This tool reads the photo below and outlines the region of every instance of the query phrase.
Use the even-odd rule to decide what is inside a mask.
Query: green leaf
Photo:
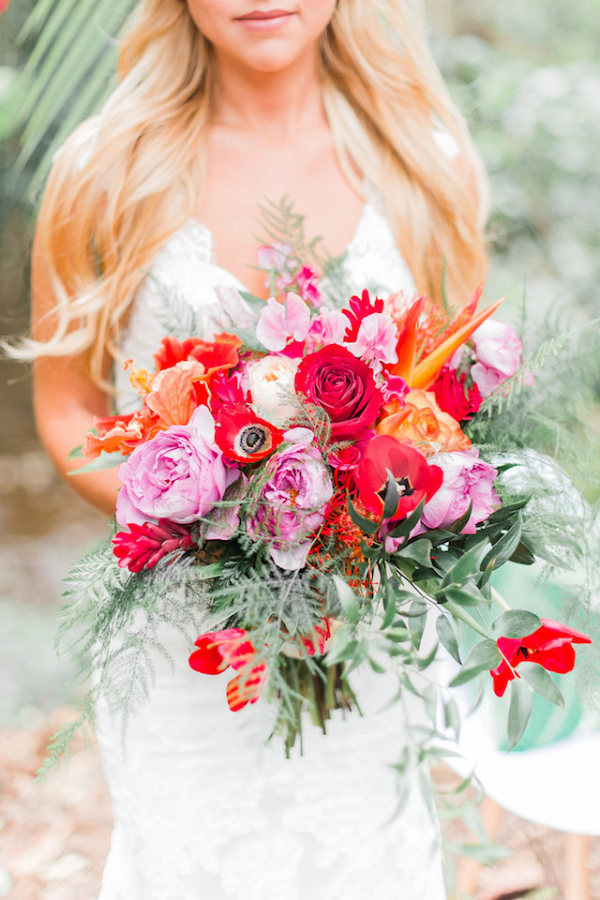
[[[479,558],[481,554],[481,545],[477,545],[462,555],[458,560],[445,575],[442,581],[442,587],[452,584],[464,584],[468,578],[478,571],[479,563]]]
[[[390,533],[390,537],[395,538],[399,538],[408,536],[418,522],[421,517],[425,503],[425,499],[423,499],[416,509],[406,518],[399,523]]]
[[[344,661],[352,658],[358,649],[358,642],[354,640],[348,627],[342,624],[337,630],[335,634],[330,648],[325,657],[325,661],[328,666],[334,665],[335,663]]]
[[[454,628],[450,620],[444,615],[439,615],[436,621],[436,631],[441,644],[460,666],[462,662],[458,642]]]
[[[426,615],[428,607],[422,600],[417,599],[412,603],[408,613],[408,625],[412,641],[416,649],[419,649],[424,632],[426,623]]]
[[[347,505],[349,514],[354,524],[358,526],[365,534],[372,535],[376,533],[379,527],[378,523],[375,523],[358,513],[349,495],[347,497]]]
[[[339,576],[333,574],[333,580],[341,606],[347,619],[350,624],[354,625],[358,623],[360,616],[360,607],[357,595],[351,587]]]
[[[245,291],[239,291],[240,295],[247,304],[255,313],[260,314],[261,310],[265,308],[266,306],[265,300],[252,294],[252,293]]]
[[[398,509],[399,493],[396,480],[392,472],[388,468],[387,473],[387,478],[382,519],[387,520],[391,518]]]
[[[470,606],[487,605],[487,601],[475,584],[468,584],[463,587],[458,587],[454,585],[449,585],[439,592],[436,597],[441,596],[448,600],[463,606]]]
[[[530,565],[534,564],[536,560],[535,556],[527,546],[521,541],[510,558],[510,561],[522,565]]]
[[[546,670],[538,664],[534,663],[523,662],[519,667],[519,671],[521,675],[533,689],[537,693],[550,702],[564,709],[565,703],[564,698],[559,688]]]
[[[508,638],[518,638],[529,635],[541,627],[541,619],[535,614],[526,610],[510,610],[499,616],[492,624],[492,629],[495,633]]]
[[[510,682],[511,697],[508,718],[508,730],[509,750],[513,748],[518,742],[522,736],[530,719],[532,711],[532,692],[530,686],[518,678],[516,678]]]
[[[410,559],[427,569],[431,569],[431,561],[432,545],[431,541],[425,538],[421,538],[404,546],[397,554]]]
[[[125,456],[119,452],[109,453],[102,451],[99,456],[87,465],[71,470],[67,473],[70,476],[74,476],[87,473],[100,471],[117,466],[126,460]]]
[[[482,671],[493,668],[498,664],[500,657],[495,641],[485,639],[474,645],[468,655],[462,667],[455,677],[450,683],[450,687],[456,687],[470,680]]]
[[[469,520],[471,516],[473,506],[473,502],[471,498],[468,507],[464,514],[451,524],[447,528],[448,531],[454,534],[460,534],[462,530],[465,526]]]
[[[495,569],[498,568],[510,559],[521,542],[522,528],[522,520],[520,515],[519,518],[503,536],[494,544],[482,562],[481,569],[484,570],[491,566]]]

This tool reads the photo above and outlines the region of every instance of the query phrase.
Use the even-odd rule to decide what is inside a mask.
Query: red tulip
[[[565,673],[574,669],[575,653],[572,645],[576,643],[591,643],[591,639],[584,634],[573,630],[562,624],[552,620],[542,619],[542,626],[530,635],[515,639],[502,637],[497,640],[497,646],[504,658],[497,668],[490,671],[493,681],[495,694],[500,697],[504,694],[508,682],[519,676],[515,669],[522,661],[535,662],[550,672]]]
[[[219,674],[231,666],[239,672],[227,686],[227,700],[232,711],[238,711],[250,703],[255,703],[262,692],[267,676],[267,665],[264,661],[254,662],[257,652],[244,629],[232,628],[201,635],[194,644],[199,648],[190,655],[189,662],[191,668],[204,674]]]
[[[404,518],[418,506],[425,497],[428,501],[442,485],[443,475],[440,467],[428,464],[426,458],[420,451],[387,435],[380,435],[371,439],[366,447],[362,458],[355,472],[355,478],[360,499],[366,508],[380,516],[384,508],[384,502],[390,473],[395,480],[398,491],[398,506],[390,520],[398,520]]]

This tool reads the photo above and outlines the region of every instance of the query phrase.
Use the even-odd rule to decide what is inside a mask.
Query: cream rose
[[[248,366],[248,374],[253,407],[256,414],[278,427],[286,424],[300,412],[300,406],[294,386],[294,380],[299,361],[282,356],[268,356]]]

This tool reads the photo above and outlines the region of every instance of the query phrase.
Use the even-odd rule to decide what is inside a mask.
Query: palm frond
[[[26,166],[34,164],[34,185],[45,175],[55,149],[80,122],[96,112],[113,85],[116,62],[117,37],[136,0],[38,0],[18,37],[21,44],[34,43],[28,61],[21,74],[19,88],[21,103],[22,137],[17,169],[22,171]]]

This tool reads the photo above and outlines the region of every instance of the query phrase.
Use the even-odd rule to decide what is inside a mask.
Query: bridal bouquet
[[[426,298],[378,297],[366,290],[336,310],[323,305],[316,273],[307,265],[289,268],[289,249],[280,244],[262,250],[274,295],[265,303],[244,293],[245,324],[207,339],[167,335],[156,349],[154,372],[129,367],[142,404],[134,413],[97,420],[81,451],[95,466],[118,463],[121,487],[116,508],[117,531],[111,542],[82,562],[71,579],[71,596],[95,584],[94,624],[83,644],[105,672],[112,653],[123,664],[123,645],[115,651],[102,634],[126,633],[136,609],[146,611],[148,644],[155,640],[155,623],[168,619],[184,629],[193,620],[202,624],[188,663],[202,677],[233,670],[223,701],[235,712],[265,696],[279,704],[276,728],[284,733],[288,751],[300,733],[304,708],[324,730],[332,709],[358,706],[348,676],[359,663],[397,673],[399,689],[423,694],[432,712],[431,736],[441,715],[447,729],[456,725],[456,705],[445,689],[433,697],[418,679],[435,660],[438,640],[460,666],[452,683],[458,685],[488,669],[498,697],[511,685],[510,744],[516,743],[528,722],[531,689],[559,704],[562,696],[547,672],[568,672],[574,665],[574,644],[590,642],[587,635],[523,609],[510,610],[490,585],[493,571],[510,559],[528,565],[536,557],[523,518],[530,497],[511,497],[502,480],[511,463],[490,462],[467,434],[485,410],[485,399],[505,390],[511,379],[533,380],[522,363],[520,339],[511,328],[491,318],[499,303],[477,313],[480,290],[456,317]],[[479,613],[497,600],[503,608],[490,626]],[[143,653],[146,633],[137,628],[128,649]],[[460,646],[465,627],[478,637],[465,657]],[[437,640],[423,639],[428,618],[434,618]]]

